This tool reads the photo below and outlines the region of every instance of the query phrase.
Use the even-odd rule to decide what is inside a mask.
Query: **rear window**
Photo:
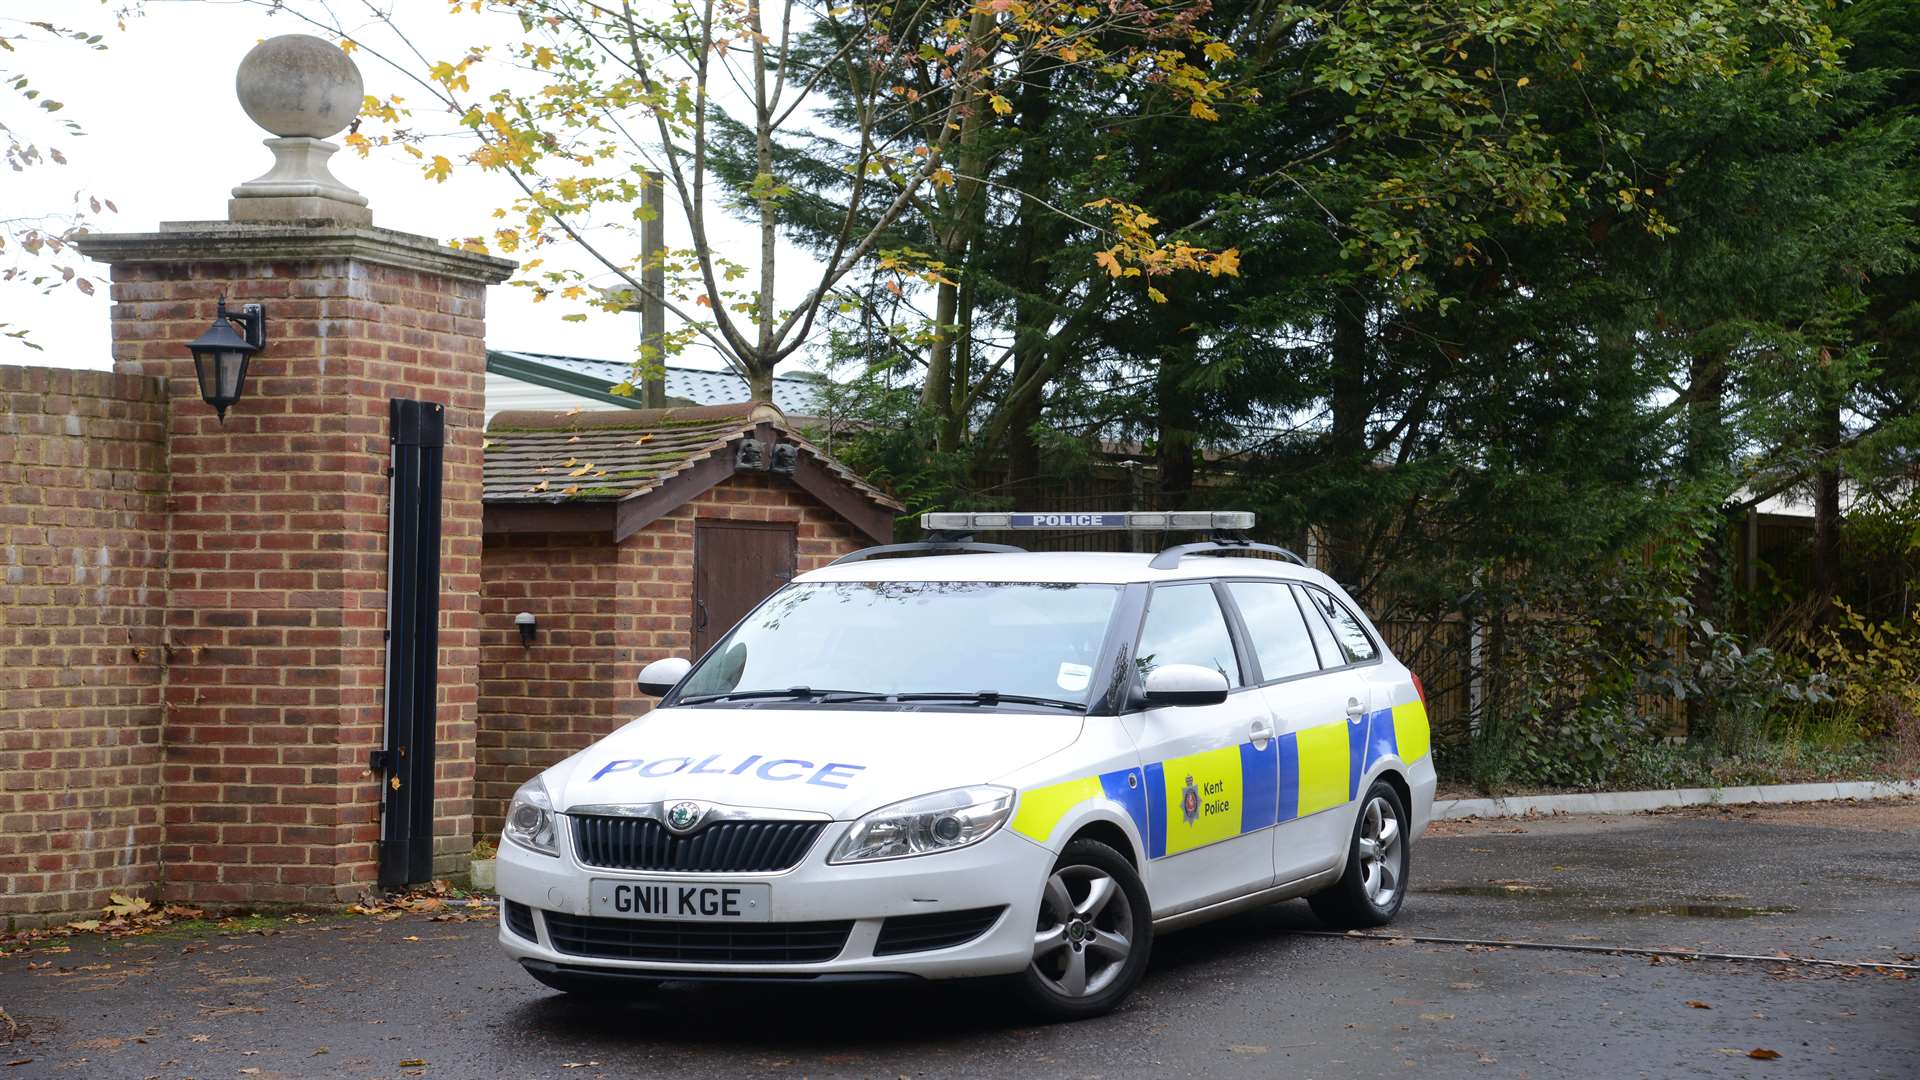
[[[1359,663],[1378,658],[1378,649],[1357,618],[1325,590],[1309,587],[1306,592],[1327,622],[1346,663]]]

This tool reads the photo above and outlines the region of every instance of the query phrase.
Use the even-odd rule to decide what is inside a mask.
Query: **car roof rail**
[[[832,566],[895,556],[923,556],[994,553],[1025,553],[1025,549],[1012,545],[974,541],[971,534],[953,534],[935,532],[922,541],[883,545],[863,548],[842,556],[827,565]]]
[[[1255,551],[1276,555],[1306,568],[1309,564],[1296,553],[1287,548],[1249,541],[1243,535],[1219,534],[1206,541],[1172,546],[1158,553],[1149,563],[1150,568],[1161,570],[1177,569],[1184,557],[1191,555],[1230,556]]]

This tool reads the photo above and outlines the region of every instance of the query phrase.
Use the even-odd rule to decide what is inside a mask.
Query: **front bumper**
[[[777,874],[672,875],[583,867],[572,853],[570,829],[564,829],[559,857],[537,854],[502,839],[496,870],[499,897],[533,908],[534,940],[519,935],[501,918],[500,944],[523,965],[552,965],[553,969],[639,979],[724,978],[849,981],[854,977],[893,975],[937,979],[1007,974],[1023,970],[1031,958],[1041,892],[1055,855],[1006,828],[978,844],[954,851],[875,863],[829,866],[824,860],[849,823],[836,822],[826,830],[797,867]],[[547,923],[547,911],[586,916],[589,881],[595,879],[714,883],[764,882],[771,886],[771,922],[792,924],[852,919],[853,926],[837,956],[829,960],[793,963],[688,963],[581,955],[557,949]],[[1007,910],[982,935],[947,948],[875,956],[875,946],[886,918],[1003,907]]]

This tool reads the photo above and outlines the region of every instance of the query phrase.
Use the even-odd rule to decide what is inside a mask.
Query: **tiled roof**
[[[666,392],[669,398],[683,400],[699,406],[732,404],[745,400],[750,393],[746,380],[730,371],[714,371],[668,365],[665,374]],[[629,378],[630,368],[627,362],[538,353],[502,350],[497,355],[540,365],[588,379],[601,390],[618,384]],[[773,404],[789,417],[820,417],[824,408],[820,383],[817,379],[777,375],[773,382]]]
[[[647,494],[672,477],[721,452],[763,423],[780,432],[780,441],[792,443],[870,501],[897,511],[899,504],[790,431],[780,411],[763,403],[734,403],[721,405],[650,410],[611,410],[564,412],[507,411],[496,414],[486,433],[482,500],[487,504],[547,505],[621,500]]]

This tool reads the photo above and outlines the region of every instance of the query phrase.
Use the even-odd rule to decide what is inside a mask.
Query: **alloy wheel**
[[[1357,840],[1360,867],[1367,897],[1377,908],[1386,909],[1391,906],[1401,885],[1402,865],[1402,828],[1396,811],[1385,798],[1372,798],[1363,811]]]
[[[1102,992],[1119,977],[1132,950],[1135,933],[1133,907],[1117,880],[1095,866],[1075,865],[1060,868],[1048,879],[1037,923],[1031,969],[1050,989],[1066,998],[1088,997]]]

